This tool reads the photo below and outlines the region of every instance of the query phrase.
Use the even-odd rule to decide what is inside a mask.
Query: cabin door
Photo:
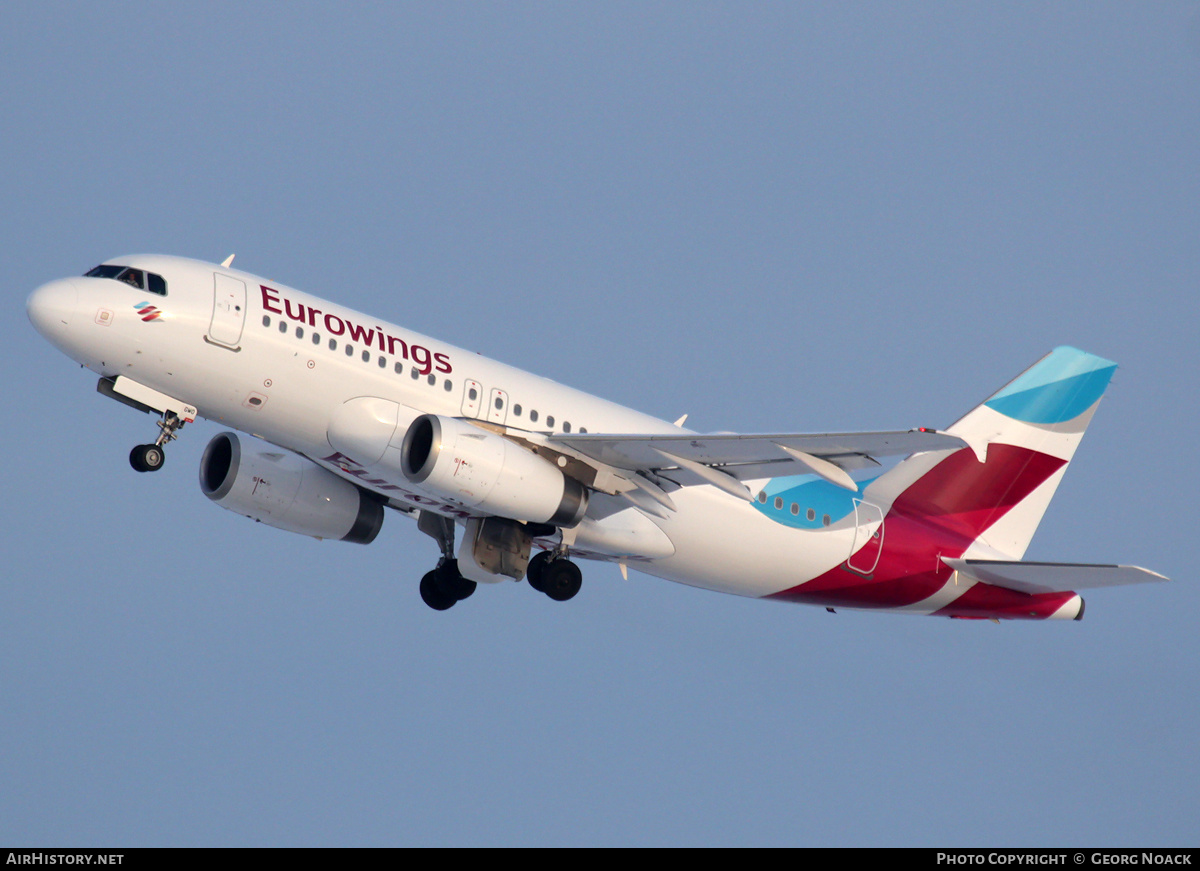
[[[244,326],[246,305],[246,286],[241,280],[219,273],[214,273],[214,289],[213,312],[207,339],[214,343],[237,351]]]

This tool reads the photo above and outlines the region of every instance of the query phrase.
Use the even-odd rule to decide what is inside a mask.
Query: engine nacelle
[[[566,476],[552,463],[508,439],[458,419],[428,414],[420,416],[410,425],[401,448],[402,473],[413,483],[488,514],[528,522],[548,523],[560,527],[574,527],[584,517],[588,502],[588,492],[582,484]]]
[[[367,544],[375,538],[381,528],[384,513],[382,504],[360,488],[299,455],[261,443],[257,445],[246,443],[231,431],[217,434],[208,444],[201,460],[199,477],[201,489],[207,497],[222,507],[283,530],[311,536]]]

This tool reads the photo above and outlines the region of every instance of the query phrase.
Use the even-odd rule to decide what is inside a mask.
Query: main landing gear
[[[572,598],[579,592],[582,582],[582,573],[578,566],[564,555],[559,555],[554,551],[542,551],[531,559],[527,568],[526,577],[531,587],[556,601],[566,601]]]
[[[459,571],[457,561],[454,557],[454,523],[450,519],[428,511],[421,511],[418,518],[418,529],[436,540],[443,555],[434,570],[425,574],[420,583],[419,589],[422,600],[433,610],[443,611],[473,594],[477,586],[476,582],[464,578]]]
[[[455,526],[453,520],[429,511],[421,511],[418,517],[418,530],[436,539],[443,554],[436,568],[425,574],[420,583],[420,594],[426,605],[435,610],[444,611],[473,594],[478,584],[462,576],[454,555]],[[551,550],[540,552],[528,560],[524,573],[531,587],[556,601],[568,601],[579,592],[582,582],[582,573],[578,566],[568,558],[568,543],[560,543]],[[526,526],[523,531],[525,537],[520,561],[514,564],[519,567],[528,553],[532,534],[548,534],[554,531],[552,527],[536,530]],[[502,574],[519,579],[519,568],[507,574],[507,568],[502,568],[495,579],[499,580]],[[564,530],[564,538],[572,531]],[[575,540],[572,534],[567,542]]]
[[[464,578],[458,571],[457,560],[443,559],[435,569],[427,573],[422,579],[419,588],[422,599],[429,607],[439,611],[447,610],[457,602],[467,598],[473,594],[477,586],[476,582]]]
[[[176,438],[175,432],[184,425],[184,421],[172,411],[166,411],[157,423],[161,431],[159,436],[153,444],[140,445],[136,446],[131,450],[129,458],[132,468],[139,472],[149,472],[156,471],[162,467],[165,461],[165,452],[164,447],[167,442]]]

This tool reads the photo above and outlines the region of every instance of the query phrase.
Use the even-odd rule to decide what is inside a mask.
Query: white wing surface
[[[655,472],[673,468],[695,471],[695,463],[739,480],[812,472],[854,490],[846,471],[878,465],[876,458],[911,454],[924,451],[956,449],[967,446],[961,438],[932,430],[898,431],[815,434],[664,434],[660,435],[580,434],[556,434],[546,439],[549,445],[563,447],[606,466],[630,472]]]

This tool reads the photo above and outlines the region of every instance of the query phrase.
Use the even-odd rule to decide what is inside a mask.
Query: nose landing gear
[[[96,386],[99,393],[145,413],[159,413],[163,416],[157,423],[161,432],[153,444],[135,446],[130,453],[130,464],[138,472],[158,471],[165,462],[164,444],[176,438],[175,432],[186,423],[192,422],[198,414],[197,408],[124,376],[100,378]]]
[[[159,436],[153,444],[140,445],[136,446],[131,450],[129,458],[132,468],[139,472],[149,472],[156,471],[162,467],[165,461],[165,452],[164,447],[167,442],[176,438],[175,432],[184,425],[185,421],[172,411],[165,411],[162,418],[157,422],[161,431]]]

